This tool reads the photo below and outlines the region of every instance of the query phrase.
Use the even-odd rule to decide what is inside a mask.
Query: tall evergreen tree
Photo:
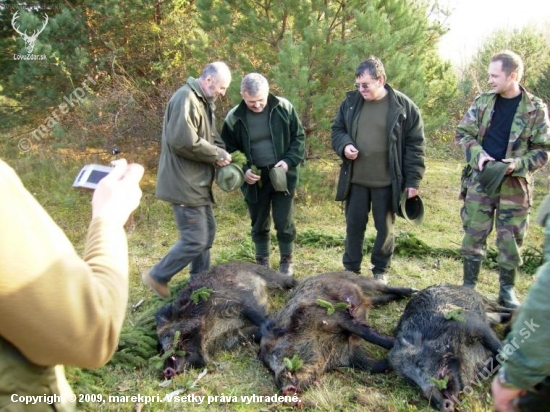
[[[409,0],[375,0],[367,2],[358,0],[282,0],[276,3],[269,0],[252,1],[222,0],[197,0],[203,29],[211,35],[210,40],[226,46],[219,53],[228,55],[241,75],[251,71],[260,71],[270,79],[274,90],[290,99],[297,109],[308,134],[321,136],[327,141],[330,124],[346,90],[352,89],[355,68],[359,62],[372,55],[380,57],[386,66],[388,83],[408,94],[421,108],[430,98],[430,90],[433,84],[449,79],[450,67],[436,61],[435,48],[443,30],[428,20],[428,2]],[[439,73],[433,70],[434,62],[439,68]]]
[[[529,90],[534,88],[547,71],[550,63],[550,47],[543,34],[540,30],[533,26],[529,26],[519,29],[499,29],[492,33],[483,43],[468,65],[463,76],[462,83],[466,85],[470,85],[471,94],[475,94],[485,91],[489,89],[487,82],[487,69],[492,55],[504,49],[509,49],[515,52],[521,56],[524,63],[525,69],[524,75],[521,83]]]

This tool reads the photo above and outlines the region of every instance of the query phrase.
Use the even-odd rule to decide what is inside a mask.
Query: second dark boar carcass
[[[184,370],[188,366],[201,367],[208,363],[215,352],[221,349],[230,349],[241,341],[254,338],[259,341],[259,328],[266,321],[268,313],[268,292],[292,288],[296,282],[293,277],[252,263],[240,262],[234,262],[216,266],[194,278],[181,290],[175,300],[162,308],[156,313],[157,333],[163,352],[180,353],[167,359],[165,366],[164,375],[169,378]]]
[[[487,367],[490,371],[493,358],[501,347],[501,343],[491,326],[498,322],[503,322],[510,319],[511,311],[492,303],[472,289],[454,285],[435,285],[421,291],[411,298],[407,305],[395,331],[396,342],[389,354],[390,365],[399,374],[420,387],[432,406],[443,411],[454,411],[455,403],[464,387],[475,380],[476,376],[482,368]]]
[[[376,281],[355,275],[349,272],[331,272],[309,277],[301,282],[291,294],[282,309],[264,326],[260,346],[260,359],[274,373],[276,383],[284,395],[290,395],[304,390],[324,373],[338,367],[344,366],[381,372],[389,368],[386,360],[376,361],[370,358],[363,340],[376,344],[389,350],[393,344],[393,338],[379,333],[367,324],[366,318],[369,307],[412,295],[415,289],[391,287]]]

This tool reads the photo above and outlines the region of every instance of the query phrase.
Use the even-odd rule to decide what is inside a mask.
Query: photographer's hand
[[[142,194],[139,183],[144,173],[144,167],[138,164],[132,164],[128,165],[126,159],[120,159],[116,161],[115,169],[99,182],[92,198],[92,219],[99,217],[110,221],[115,224],[124,225],[132,211],[136,209],[139,204]]]

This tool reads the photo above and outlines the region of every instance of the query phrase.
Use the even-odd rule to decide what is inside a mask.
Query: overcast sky
[[[467,60],[493,31],[500,28],[520,28],[528,24],[550,24],[550,0],[441,0],[441,4],[448,4],[452,12],[447,24],[450,30],[443,38],[440,44],[440,53],[445,59],[449,59],[459,65]]]

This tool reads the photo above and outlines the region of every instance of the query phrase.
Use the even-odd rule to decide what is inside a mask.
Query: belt
[[[275,164],[271,164],[271,165],[264,166],[262,167],[258,167],[258,169],[263,170],[269,170],[274,168],[275,166]]]

